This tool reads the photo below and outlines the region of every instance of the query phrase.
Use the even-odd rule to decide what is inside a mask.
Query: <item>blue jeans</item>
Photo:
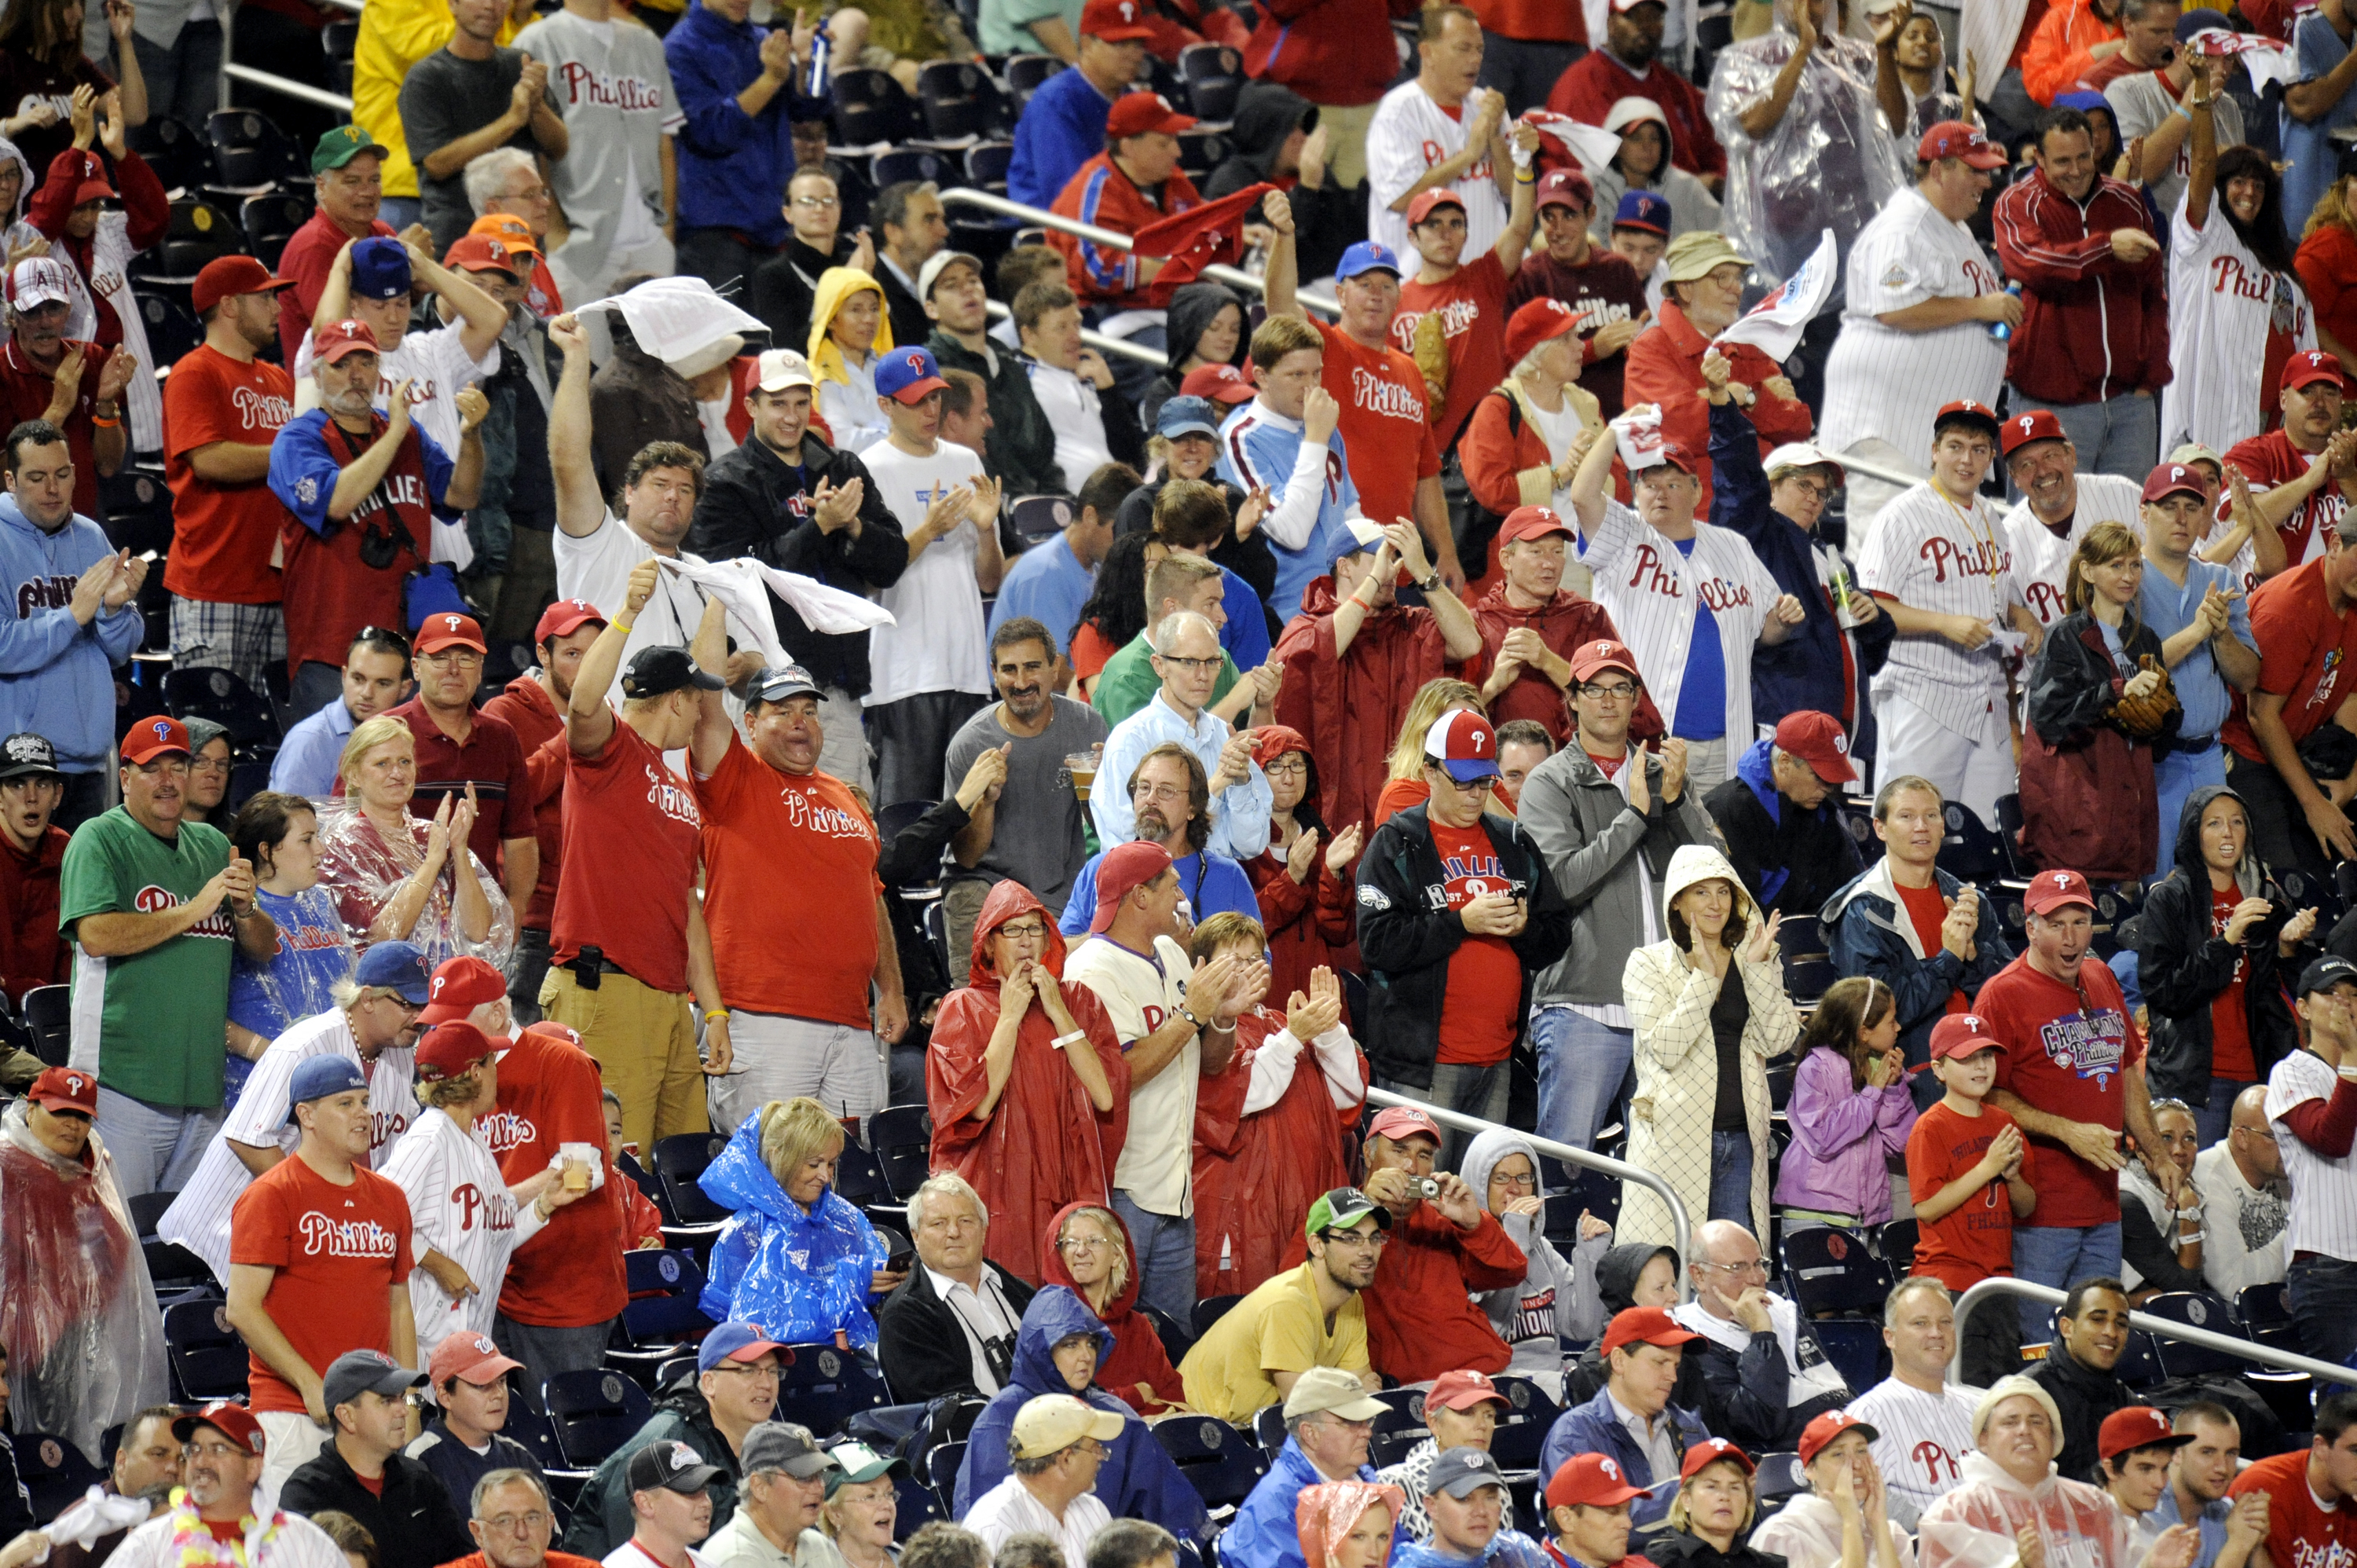
[[[1190,1325],[1195,1300],[1195,1220],[1147,1211],[1135,1204],[1125,1191],[1114,1190],[1111,1206],[1129,1229],[1139,1272],[1138,1303],[1163,1312],[1182,1327]]]
[[[1537,1133],[1542,1137],[1583,1149],[1593,1149],[1597,1133],[1618,1118],[1622,1089],[1633,1059],[1633,1031],[1610,1027],[1563,1005],[1534,1009],[1528,1026],[1537,1059],[1538,1085]]]
[[[2336,1362],[2344,1361],[2357,1348],[2357,1263],[2320,1255],[2290,1262],[2286,1277],[2286,1302],[2299,1330],[2304,1352],[2316,1359]]]
[[[201,1155],[225,1119],[221,1108],[187,1108],[157,1106],[101,1086],[94,1128],[113,1159],[118,1182],[126,1199],[156,1191],[177,1191],[185,1187]]]
[[[1749,1130],[1716,1131],[1712,1133],[1712,1162],[1707,1219],[1730,1219],[1749,1230],[1755,1229],[1751,1196],[1754,1148]]]
[[[1509,1114],[1511,1059],[1488,1065],[1435,1063],[1431,1085],[1423,1087],[1379,1078],[1376,1087],[1502,1126]],[[1452,1127],[1443,1126],[1443,1143],[1437,1157],[1437,1169],[1457,1170],[1473,1135]]]
[[[2016,387],[2011,389],[2010,411],[2016,413],[2048,405],[2077,450],[2077,470],[2141,479],[2148,475],[2158,458],[2158,398],[2127,393],[2093,403],[2047,405]]]
[[[2147,881],[2148,886],[2156,884],[2172,871],[2179,819],[2187,798],[2197,788],[2226,785],[2226,747],[2214,742],[2205,752],[2192,755],[2171,750],[2156,759],[2155,773],[2158,816],[2158,851],[2154,873]]]
[[[2013,1232],[2013,1265],[2016,1277],[2064,1291],[2082,1280],[2119,1277],[2122,1259],[2120,1222],[2116,1221],[2085,1228],[2017,1227]],[[2050,1320],[2054,1307],[2024,1298],[2019,1304],[2024,1347],[2046,1342],[2052,1337]]]
[[[2245,1090],[2254,1087],[2252,1083],[2212,1077],[2209,1102],[2193,1106],[2200,1145],[2205,1149],[2226,1139],[2231,1127],[2231,1114],[2234,1100]]]

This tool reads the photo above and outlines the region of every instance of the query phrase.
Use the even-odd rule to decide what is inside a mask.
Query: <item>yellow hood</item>
[[[830,380],[847,385],[852,383],[840,347],[834,343],[829,334],[834,318],[848,297],[864,289],[876,293],[879,308],[877,329],[869,351],[871,359],[893,347],[889,316],[880,285],[870,274],[845,267],[831,267],[820,275],[814,296],[807,355],[814,376],[821,383]]]

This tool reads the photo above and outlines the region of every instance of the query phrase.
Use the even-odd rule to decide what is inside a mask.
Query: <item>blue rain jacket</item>
[[[829,1341],[841,1330],[854,1348],[873,1353],[879,1333],[868,1305],[873,1274],[887,1262],[887,1250],[864,1215],[829,1187],[810,1212],[790,1198],[761,1156],[759,1112],[740,1124],[722,1154],[699,1177],[700,1187],[716,1201],[736,1211],[710,1254],[707,1282],[698,1305],[713,1319],[757,1322],[771,1338],[794,1345]]]

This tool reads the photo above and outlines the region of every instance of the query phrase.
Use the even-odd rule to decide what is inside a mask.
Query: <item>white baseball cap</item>
[[[1792,468],[1832,465],[1839,473],[1846,474],[1840,460],[1809,442],[1792,442],[1781,445],[1770,452],[1763,463],[1763,472],[1772,475],[1780,468]]]
[[[963,263],[971,266],[979,277],[987,279],[981,261],[969,252],[945,248],[928,259],[920,269],[918,279],[917,297],[920,302],[929,301],[938,278],[950,265]]]
[[[73,276],[66,263],[54,257],[30,257],[18,262],[7,275],[5,289],[6,304],[16,311],[28,311],[48,303],[71,304],[74,297]]]
[[[814,377],[806,357],[791,349],[772,349],[760,353],[755,384],[759,391],[774,392],[796,387],[816,390]]]

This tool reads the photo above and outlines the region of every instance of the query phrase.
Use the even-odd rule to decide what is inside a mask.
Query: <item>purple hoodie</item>
[[[1883,1224],[1892,1214],[1887,1155],[1903,1154],[1918,1113],[1904,1079],[1879,1089],[1852,1089],[1853,1071],[1846,1057],[1828,1046],[1811,1050],[1799,1065],[1786,1115],[1793,1137],[1783,1155],[1773,1198],[1779,1206],[1856,1215],[1863,1225]]]

